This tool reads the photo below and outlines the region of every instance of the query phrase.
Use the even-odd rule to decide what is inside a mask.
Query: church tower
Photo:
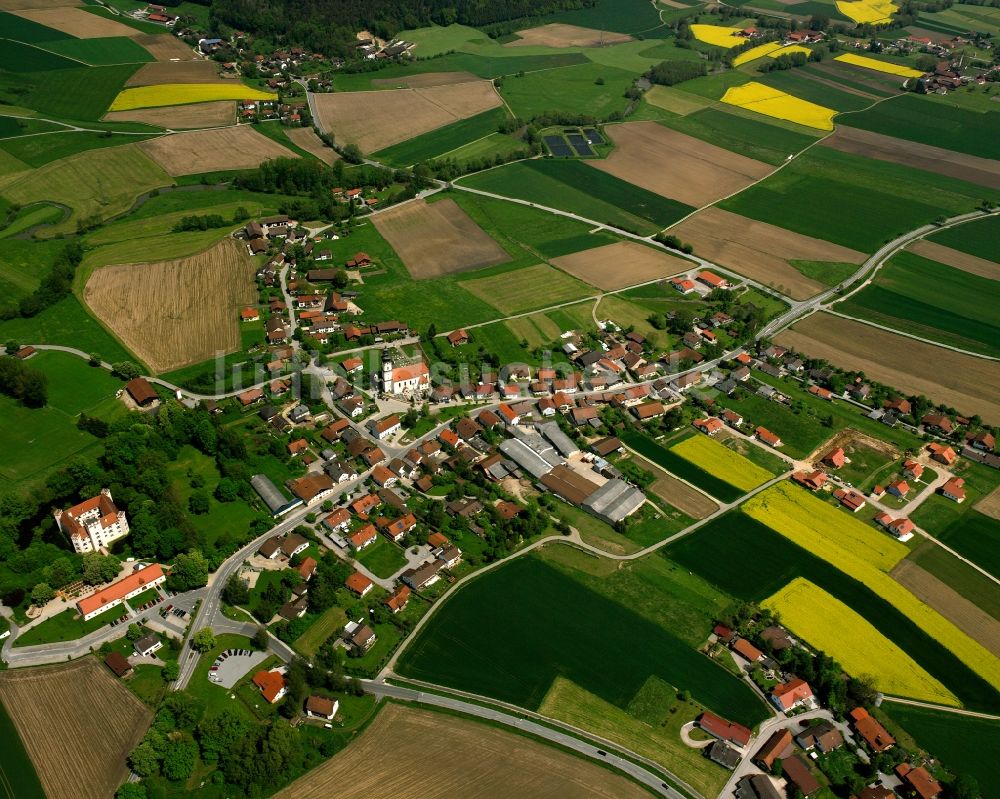
[[[382,355],[382,361],[381,388],[384,393],[392,394],[393,388],[393,362],[388,349],[384,349]]]

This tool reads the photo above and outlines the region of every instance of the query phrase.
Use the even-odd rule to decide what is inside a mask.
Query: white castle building
[[[104,488],[100,494],[66,510],[54,510],[54,517],[60,530],[67,534],[76,552],[83,553],[98,551],[112,542],[128,535],[129,527],[125,513],[115,506],[109,489]]]

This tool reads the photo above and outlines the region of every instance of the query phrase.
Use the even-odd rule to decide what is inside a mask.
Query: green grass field
[[[487,111],[397,144],[376,153],[373,157],[382,162],[392,165],[404,167],[437,158],[497,132],[499,125],[508,116],[503,107]]]
[[[1000,751],[1000,721],[968,717],[938,710],[887,703],[882,708],[891,718],[902,726],[914,739],[918,745],[926,749],[955,775],[967,774],[977,780],[983,799],[1000,799],[1000,784],[996,780],[992,760],[996,752]]]
[[[640,33],[646,38],[656,38],[668,35],[661,23],[657,10],[641,0],[599,0],[594,5],[586,8],[564,11],[546,16],[541,22],[555,22],[633,34]]]
[[[920,170],[821,148],[814,148],[781,171],[718,205],[733,212],[866,252],[874,252],[885,242],[932,221],[941,215],[951,215],[971,211],[984,196],[1000,199],[1000,193]]]
[[[933,102],[913,94],[905,94],[890,101],[882,103],[863,113],[845,115],[837,120],[841,124],[986,158],[1000,159],[1000,142],[994,134],[1000,118],[1000,111],[983,113]]]
[[[938,263],[910,252],[901,252],[894,256],[877,274],[874,282],[835,307],[839,312],[864,319],[935,341],[992,356],[1000,356],[1000,284],[996,281]]]
[[[293,644],[295,649],[306,657],[311,659],[326,641],[346,624],[347,620],[345,610],[335,606],[325,611]]]
[[[75,606],[70,606],[54,616],[48,618],[19,635],[13,645],[18,647],[75,640],[96,631],[127,612],[123,604],[108,609],[85,622],[79,615]]]
[[[71,416],[92,408],[106,400],[114,397],[115,393],[123,386],[122,381],[101,368],[91,366],[81,358],[66,353],[41,351],[30,360],[31,367],[45,374],[48,379],[48,406]]]
[[[20,73],[15,76],[0,74],[0,101],[29,108],[55,118],[69,120],[96,121],[103,115],[130,76],[140,67],[137,63],[116,66],[84,67],[47,72]]]
[[[5,12],[0,12],[0,28],[3,32],[4,38],[31,44],[43,42],[53,42],[59,40],[73,40],[70,35],[20,16]]]
[[[4,244],[0,248],[0,290],[4,299],[3,305],[14,304],[22,297],[31,293],[50,270],[51,265],[64,247],[64,243],[56,241],[33,242],[15,238],[7,239],[0,234]]]
[[[857,264],[835,262],[790,260],[790,264],[805,276],[829,286],[834,286],[842,282],[859,270]]]
[[[759,82],[785,92],[801,99],[839,111],[856,111],[870,106],[873,101],[867,98],[839,90],[811,78],[808,73],[803,73],[799,70],[783,70],[760,75],[754,78]],[[854,115],[848,115],[849,119]]]
[[[459,285],[476,297],[491,304],[504,314],[519,313],[578,299],[597,293],[594,288],[546,264],[501,273],[494,276],[462,281]]]
[[[591,63],[527,73],[522,77],[506,77],[500,93],[516,116],[527,120],[551,112],[574,115],[585,115],[604,120],[614,111],[624,111],[628,102],[624,95],[635,76],[631,73],[614,67]]]
[[[10,40],[1,40],[2,44],[0,48],[0,69],[13,73],[40,73],[70,69],[81,66],[77,62],[40,48],[36,46]],[[59,76],[55,76],[52,80],[57,80]]]
[[[704,470],[677,454],[664,447],[644,434],[634,431],[628,431],[620,435],[623,442],[629,447],[666,470],[694,485],[713,496],[725,502],[735,501],[745,493],[719,477]]]
[[[144,140],[142,136],[76,131],[32,136],[25,136],[4,141],[3,148],[9,153],[30,166],[38,168],[53,161],[69,157],[85,151],[128,144]]]
[[[997,249],[996,243],[1000,238],[1000,216],[994,216],[967,223],[932,234],[927,238],[936,243],[989,260],[1000,262],[1000,254]]]
[[[41,45],[45,50],[94,66],[101,66],[151,62],[155,60],[150,53],[130,38],[126,37],[107,37],[88,39],[66,39],[55,42],[47,42]]]
[[[384,537],[379,536],[374,543],[365,548],[357,557],[359,561],[379,577],[386,578],[390,577],[406,565],[406,558],[402,550],[396,545],[387,541]]]
[[[943,683],[968,707],[995,713],[1000,707],[1000,694],[943,646],[929,636],[902,613],[861,583],[743,513],[733,512],[712,521],[691,535],[667,547],[665,555],[737,598],[749,601],[759,601],[778,591],[795,577],[804,577],[863,616],[884,635],[902,648],[933,676]],[[767,570],[747,569],[745,563],[768,563]]]
[[[0,780],[5,787],[3,795],[9,799],[45,799],[45,795],[33,765],[10,718],[2,704],[0,704],[0,740],[4,740],[4,757],[0,767]]]
[[[672,224],[693,211],[691,207],[631,185],[607,173],[595,169],[580,161],[570,160],[535,159],[516,163],[474,175],[462,181],[464,185],[557,208],[647,236]]]
[[[557,674],[623,710],[651,674],[690,693],[695,699],[728,718],[752,725],[766,718],[766,708],[744,684],[700,654],[673,633],[641,617],[626,606],[603,597],[534,557],[523,557],[468,584],[435,615],[400,658],[399,673],[487,695],[533,709],[539,706]],[[462,657],[456,657],[456,647],[461,647]]]

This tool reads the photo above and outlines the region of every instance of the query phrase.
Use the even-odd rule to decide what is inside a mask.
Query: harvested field
[[[627,34],[610,32],[560,23],[553,23],[515,32],[520,38],[503,46],[510,48],[525,46],[541,46],[557,48],[578,47],[596,47],[632,41],[632,37]]]
[[[645,799],[649,793],[614,772],[516,734],[470,720],[390,703],[349,748],[325,762],[276,795],[276,799],[324,799],[335,794],[340,799],[378,799],[385,796],[400,799],[468,799],[497,796],[529,796],[541,799],[571,796],[580,799]]]
[[[1000,163],[994,160],[897,138],[857,128],[841,126],[833,135],[823,140],[822,146],[849,153],[873,158],[906,166],[915,166],[930,172],[966,181],[989,188],[1000,190]]]
[[[173,59],[188,60],[194,60],[196,56],[192,49],[177,37],[167,34],[143,34],[137,31],[133,31],[132,38],[143,47],[159,62],[168,62]]]
[[[0,11],[6,11],[10,12],[27,9],[60,8],[84,5],[76,0],[0,0]]]
[[[410,202],[374,216],[373,221],[379,232],[395,250],[414,279],[426,279],[510,261],[510,256],[489,236],[450,198],[430,205],[422,200]]]
[[[696,254],[752,278],[797,300],[803,300],[829,288],[822,283],[806,277],[789,263],[792,259],[862,264],[868,256],[855,250],[800,234],[713,207],[705,209],[668,230],[693,246]]]
[[[635,453],[631,453],[631,457],[635,460],[640,467],[653,473],[656,477],[655,481],[651,484],[649,490],[655,495],[689,516],[698,520],[705,518],[717,511],[719,506],[705,494],[693,488],[686,483],[670,474],[652,462]]]
[[[294,144],[318,158],[325,163],[331,165],[340,157],[338,153],[330,147],[326,147],[319,137],[311,127],[300,127],[296,128],[286,128],[285,133]]]
[[[230,353],[240,347],[238,309],[255,301],[254,265],[243,246],[231,238],[226,238],[210,249],[192,257],[155,263],[115,265],[99,268],[90,277],[84,291],[84,300],[102,322],[155,372],[160,373],[208,360],[221,352]]]
[[[569,274],[603,290],[613,290],[640,283],[665,278],[690,269],[693,264],[685,259],[665,253],[637,243],[624,241],[551,259],[551,263]]]
[[[669,198],[697,207],[706,205],[739,191],[772,171],[773,167],[670,129],[653,122],[636,122],[610,126],[605,129],[617,148],[605,160],[587,160],[588,164],[628,182]]]
[[[266,160],[282,157],[291,158],[298,157],[294,152],[257,132],[250,125],[203,131],[196,131],[165,136],[143,142],[139,146],[170,175],[177,176],[217,171],[254,168]]]
[[[379,79],[372,79],[371,84],[376,87],[383,88],[403,88],[416,89],[481,81],[481,78],[469,72],[430,72],[397,78]]]
[[[908,250],[916,254],[940,263],[983,277],[995,280],[1000,280],[1000,263],[995,262],[939,244],[926,239],[922,239],[909,246]]]
[[[150,85],[191,83],[201,84],[210,83],[235,83],[234,79],[221,78],[214,62],[207,61],[174,62],[166,61],[145,64],[130,77],[124,86],[129,87]]]
[[[656,85],[645,94],[645,101],[671,112],[684,116],[711,106],[712,102],[705,98],[674,88],[660,85]]]
[[[459,120],[467,118],[499,106],[501,101],[490,81],[480,81],[406,89],[332,93],[315,95],[315,100],[321,129],[331,133],[340,144],[355,143],[365,153],[374,152]]]
[[[974,507],[979,512],[992,518],[1000,520],[1000,486],[982,498]]]
[[[124,759],[145,733],[151,719],[150,711],[94,657],[86,657],[64,665],[7,671],[0,674],[0,696],[34,765],[48,799],[105,799],[113,794],[129,772]]]
[[[870,326],[861,322],[825,313],[816,313],[775,337],[777,343],[814,357],[822,358],[839,367],[862,371],[871,379],[893,387],[906,395],[925,395],[935,402],[956,408],[964,414],[980,414],[988,424],[1000,423],[1000,363],[962,354]]]
[[[907,559],[900,562],[890,573],[893,578],[926,604],[935,610],[995,655],[1000,657],[1000,622],[988,614],[933,575],[923,569],[912,561]]]
[[[134,38],[138,32],[133,28],[75,7],[58,7],[56,8],[39,8],[23,9],[14,11],[17,15],[53,29],[61,31],[75,37],[84,39],[91,38],[124,36]]]
[[[218,127],[232,125],[235,120],[235,104],[231,101],[217,101],[211,102],[169,107],[110,112],[103,117],[104,121],[138,122],[171,129]]]

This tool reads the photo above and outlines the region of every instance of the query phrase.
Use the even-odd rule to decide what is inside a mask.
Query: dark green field
[[[535,159],[516,163],[477,174],[463,180],[463,184],[474,188],[550,206],[637,233],[652,234],[672,224],[693,211],[691,207],[634,186],[578,160]]]
[[[631,34],[640,33],[646,38],[664,38],[670,35],[670,29],[662,24],[656,7],[652,6],[643,0],[599,0],[593,7],[564,11],[549,15],[542,19],[540,23],[551,23],[556,22]]]
[[[0,703],[0,739],[3,743],[3,755],[0,761],[0,795],[8,799],[45,799],[45,795],[32,763],[25,750],[17,732],[4,707]]]
[[[663,447],[645,435],[631,430],[620,435],[623,442],[628,446],[675,475],[691,483],[724,502],[731,502],[743,496],[744,492]]]
[[[1000,193],[942,176],[907,167],[823,148],[813,148],[778,173],[718,205],[726,210],[865,252],[874,252],[883,244],[942,215],[948,216],[970,211],[986,196],[1000,200]]]
[[[979,112],[937,102],[911,94],[905,94],[891,101],[882,103],[867,111],[838,118],[838,123],[921,143],[992,159],[1000,158],[1000,138],[995,134],[1000,121],[1000,112]]]
[[[521,77],[506,77],[500,92],[515,115],[526,120],[549,113],[590,116],[604,121],[615,111],[624,112],[629,101],[624,96],[636,75],[623,69],[589,62],[575,66],[526,73]]]
[[[929,543],[925,546],[920,546],[909,558],[967,599],[995,618],[1000,619],[1000,587],[988,577],[940,547]]]
[[[944,767],[956,774],[966,774],[977,779],[982,799],[1000,799],[1000,780],[996,779],[995,757],[1000,750],[1000,721],[968,717],[944,711],[887,703],[881,709],[905,729],[915,740],[933,756],[939,758]]]
[[[141,141],[146,137],[131,135],[108,135],[99,133],[79,131],[75,132],[54,133],[42,136],[32,136],[19,138],[3,142],[2,148],[20,160],[36,168],[55,160],[67,157],[83,151]]]
[[[804,577],[863,616],[884,635],[909,654],[929,673],[943,683],[969,708],[992,713],[1000,711],[1000,693],[966,666],[948,650],[925,633],[907,617],[864,585],[757,521],[739,512],[732,512],[712,521],[691,535],[667,547],[664,554],[739,599],[756,602],[768,597],[796,577]]]
[[[496,131],[507,115],[503,108],[497,108],[482,113],[437,130],[431,131],[404,142],[394,145],[373,155],[377,160],[393,165],[404,167],[442,156],[469,143],[482,138]]]
[[[800,151],[814,142],[815,137],[718,109],[706,108],[684,116],[671,115],[660,122],[668,127],[740,154],[775,165],[783,163],[789,155]]]
[[[81,66],[76,62],[32,45],[25,44],[16,41],[0,39],[0,69],[15,73],[31,73],[70,69]]]
[[[154,60],[150,53],[130,38],[126,37],[108,37],[88,39],[70,39],[53,42],[47,42],[40,46],[47,50],[94,66],[150,62]]]
[[[23,17],[5,12],[0,12],[0,30],[5,38],[30,44],[44,42],[53,42],[59,40],[73,40],[70,35],[27,19]]]
[[[930,240],[942,245],[989,260],[1000,262],[1000,250],[996,244],[1000,239],[1000,217],[993,216],[947,229],[929,236]]]
[[[53,72],[38,72],[22,73],[15,75],[0,73],[0,101],[23,107],[27,107],[60,119],[91,121],[98,120],[105,112],[128,78],[140,67],[137,63],[127,65],[63,69]]]
[[[398,663],[400,674],[490,696],[532,709],[538,707],[556,676],[566,677],[588,691],[624,709],[653,673],[672,685],[690,692],[693,698],[725,717],[753,726],[768,716],[765,707],[747,686],[669,632],[619,604],[601,596],[531,555],[523,557],[468,584],[432,618]]]
[[[805,100],[839,111],[855,111],[868,107],[873,101],[867,98],[839,90],[828,85],[812,79],[807,73],[802,73],[797,70],[783,70],[757,76],[757,81]]]
[[[952,548],[1000,579],[1000,521],[974,511],[964,515],[959,521],[944,530],[936,533],[938,537]]]
[[[873,283],[835,307],[840,312],[943,343],[993,356],[1000,355],[1000,282],[944,265],[909,252],[901,252],[892,258],[878,273]]]

